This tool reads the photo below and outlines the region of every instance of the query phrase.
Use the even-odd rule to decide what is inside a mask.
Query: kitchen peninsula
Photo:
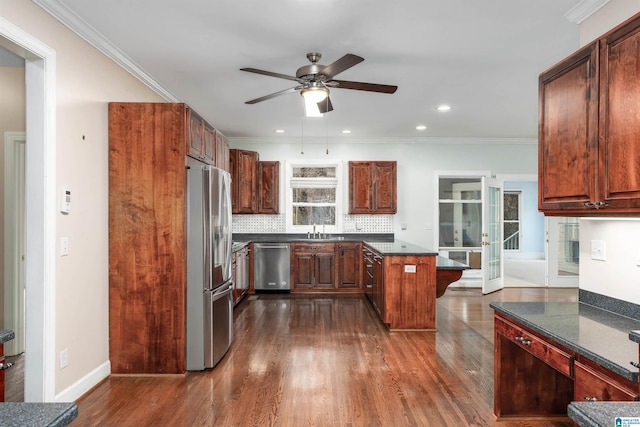
[[[450,283],[459,280],[467,265],[439,256],[436,251],[394,239],[393,234],[342,234],[324,235],[320,238],[312,238],[299,234],[242,234],[236,233],[233,237],[234,241],[280,243],[292,243],[291,258],[292,292],[360,292],[367,296],[382,321],[392,330],[435,330],[435,299],[443,294]],[[296,289],[294,278],[297,274],[295,245],[308,245],[312,242],[325,251],[324,258],[338,258],[338,262],[328,262],[329,268],[337,270],[332,276],[338,279],[332,288],[324,287],[320,289]],[[339,286],[339,279],[344,276],[342,269],[347,269],[356,276],[355,285],[350,287]],[[350,258],[352,265],[344,267],[344,252],[340,255],[340,250],[348,245],[360,254]]]

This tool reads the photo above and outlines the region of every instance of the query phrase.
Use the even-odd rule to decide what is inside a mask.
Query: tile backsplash
[[[244,215],[234,214],[232,218],[232,233],[286,233],[286,228],[285,215]],[[342,222],[344,233],[394,233],[394,215],[343,215]]]

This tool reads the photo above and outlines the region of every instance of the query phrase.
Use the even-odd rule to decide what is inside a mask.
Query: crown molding
[[[159,95],[169,102],[179,102],[179,99],[163,86],[119,49],[109,41],[100,33],[59,0],[31,0],[36,4],[92,46],[97,49],[141,81]]]
[[[588,18],[598,10],[609,2],[609,0],[582,0],[567,12],[564,15],[565,18],[571,22],[576,24],[580,24]]]
[[[335,138],[315,137],[305,137],[303,142],[300,137],[291,137],[272,137],[227,137],[229,144],[299,144],[302,142],[305,144],[447,144],[498,145],[538,145],[538,138],[483,138],[461,137],[421,137],[417,138],[413,137],[365,138]]]

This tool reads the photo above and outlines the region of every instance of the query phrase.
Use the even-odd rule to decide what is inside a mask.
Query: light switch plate
[[[606,261],[606,246],[605,241],[601,240],[591,240],[591,259],[596,260]]]

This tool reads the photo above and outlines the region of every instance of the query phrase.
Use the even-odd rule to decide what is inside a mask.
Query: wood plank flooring
[[[359,295],[309,295],[263,294],[247,298],[234,310],[235,336],[232,347],[220,363],[212,370],[171,377],[110,377],[78,401],[79,416],[73,425],[86,426],[432,426],[572,426],[570,422],[530,421],[495,422],[493,414],[493,312],[487,305],[492,301],[513,301],[576,300],[577,290],[511,288],[483,297],[479,289],[465,290],[451,289],[437,301],[437,332],[390,332],[381,324],[366,297]]]

